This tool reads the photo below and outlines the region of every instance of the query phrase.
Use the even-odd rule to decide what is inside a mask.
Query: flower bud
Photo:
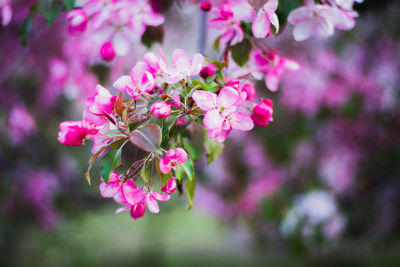
[[[167,103],[163,102],[155,102],[151,107],[150,109],[150,113],[159,119],[168,117],[171,113],[171,109],[169,105]]]
[[[269,99],[264,99],[261,103],[255,106],[253,110],[253,114],[251,116],[252,119],[255,124],[259,126],[267,126],[271,120],[272,122],[273,120],[272,116],[273,112],[273,102]]]
[[[143,217],[143,216],[145,213],[145,202],[143,201],[137,204],[132,206],[131,209],[131,217],[136,220],[137,219]]]
[[[251,100],[255,97],[256,93],[256,91],[254,85],[250,83],[248,83],[244,84],[241,88],[241,91],[243,91],[247,93],[247,97],[246,100]]]
[[[212,5],[211,2],[207,1],[203,1],[200,5],[199,7],[202,11],[207,12],[208,12],[212,9]]]
[[[208,65],[203,67],[200,72],[200,76],[204,79],[206,79],[208,77],[215,75],[217,67],[216,66],[212,64],[208,64]]]
[[[69,146],[78,146],[82,145],[83,139],[85,139],[87,135],[94,135],[98,133],[98,130],[95,125],[87,121],[65,121],[60,124],[60,130],[58,138],[58,141],[63,144]]]
[[[68,29],[71,34],[78,34],[84,32],[86,28],[87,24],[87,16],[85,12],[81,9],[74,9],[70,11],[67,14],[66,18],[67,18],[69,22]]]
[[[100,50],[100,54],[102,58],[106,61],[110,61],[114,59],[115,55],[116,55],[115,52],[113,45],[111,42],[106,42],[101,46]]]
[[[161,188],[161,191],[167,193],[167,194],[171,194],[176,190],[177,184],[174,177],[171,177],[171,178],[164,187]]]

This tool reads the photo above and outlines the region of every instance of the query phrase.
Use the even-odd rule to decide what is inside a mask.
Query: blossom
[[[240,43],[243,39],[244,33],[240,26],[240,21],[234,16],[233,7],[233,3],[226,2],[218,9],[216,9],[217,18],[212,19],[209,23],[209,27],[225,31],[221,36],[219,42],[221,46],[229,42],[231,45],[235,45],[236,43]]]
[[[164,192],[168,194],[172,194],[176,189],[177,185],[176,181],[174,177],[171,177],[171,178],[161,189],[162,192]]]
[[[9,135],[11,139],[15,144],[19,144],[23,141],[25,137],[35,131],[35,120],[23,104],[17,104],[12,108],[8,117],[8,129]]]
[[[109,198],[113,197],[120,191],[123,184],[121,180],[120,179],[119,175],[115,170],[113,171],[112,171],[109,178],[109,182],[107,184],[104,180],[102,176],[101,178],[101,182],[99,186],[99,189],[101,194],[103,198]]]
[[[200,53],[195,54],[191,61],[185,50],[181,49],[177,49],[173,51],[172,60],[172,67],[168,67],[166,63],[165,59],[162,54],[159,63],[160,68],[167,76],[166,83],[173,84],[192,76],[199,74],[204,64],[204,58]]]
[[[254,99],[255,95],[256,95],[256,91],[254,85],[250,83],[244,83],[239,89],[239,91],[246,92],[246,100],[250,100]]]
[[[141,217],[145,214],[145,205],[144,201],[141,202],[133,205],[127,202],[126,195],[131,193],[134,191],[138,190],[137,187],[132,180],[129,179],[123,183],[118,184],[119,188],[117,192],[116,188],[117,193],[112,196],[117,203],[125,205],[124,206],[116,210],[116,213],[119,213],[125,210],[130,210],[130,214],[132,218],[136,220],[137,219]],[[111,176],[110,178],[110,184],[111,182]]]
[[[211,2],[207,1],[203,1],[203,3],[202,1],[199,7],[202,11],[207,12],[208,12],[212,9],[212,5]]]
[[[265,83],[268,89],[274,92],[278,90],[279,81],[285,70],[290,70],[295,71],[300,68],[299,64],[293,60],[280,56],[278,52],[274,51],[270,51],[266,52],[259,50],[253,52],[251,56],[252,58],[253,69],[252,73],[254,77],[260,79],[262,74],[265,73]]]
[[[157,192],[154,192],[149,189],[145,188],[147,189],[139,189],[127,191],[124,191],[125,198],[128,203],[129,204],[134,206],[140,204],[144,202],[148,210],[152,213],[159,213],[159,207],[157,201],[168,201],[170,197],[168,194],[161,193]],[[138,207],[134,208],[137,209]],[[136,215],[136,213],[133,214]]]
[[[253,110],[253,115],[252,113],[251,118],[256,125],[261,126],[267,126],[271,120],[272,122],[273,120],[272,116],[273,112],[273,102],[269,99],[264,99],[262,102],[255,106]]]
[[[110,42],[107,42],[103,43],[100,49],[100,53],[101,57],[106,61],[110,61],[113,60],[116,54],[114,48],[113,44]]]
[[[217,73],[216,72],[217,67],[216,66],[212,64],[208,64],[208,65],[203,67],[200,72],[200,76],[204,79],[208,78],[207,77],[213,76]]]
[[[160,158],[159,166],[160,170],[163,174],[168,174],[171,170],[171,169],[175,168],[179,165],[185,163],[187,159],[187,154],[184,149],[180,148],[175,148],[177,149],[171,149],[167,152],[165,157],[164,158]]]
[[[353,28],[355,24],[353,17],[345,11],[333,6],[316,4],[314,5],[303,6],[296,9],[291,12],[288,17],[288,21],[295,26],[293,32],[294,39],[297,41],[302,41],[308,39],[311,35],[315,35],[318,39],[323,39],[333,35],[335,27],[342,30],[349,30]]]
[[[4,1],[0,1],[1,14],[2,20],[2,24],[3,26],[7,26],[10,22],[12,17],[12,10],[10,0],[2,0]]]
[[[241,104],[240,96],[237,90],[236,90],[231,87],[224,87],[220,92],[218,96],[216,94],[205,91],[198,90],[194,91],[192,97],[195,102],[202,110],[206,111],[203,121],[204,125],[208,132],[210,138],[217,138],[218,141],[223,142],[230,132],[232,128],[245,131],[251,130],[254,126],[253,122],[248,114],[237,112],[237,104]]]
[[[142,94],[146,92],[150,92],[153,88],[155,84],[155,82],[152,74],[147,71],[147,67],[146,63],[140,61],[132,68],[130,76],[125,75],[118,78],[116,82],[114,82],[113,86],[118,89],[130,95],[134,99],[138,99]]]
[[[252,26],[252,30],[253,34],[256,38],[263,38],[269,36],[271,32],[270,28],[270,24],[272,24],[275,28],[276,32],[280,31],[279,30],[279,21],[277,16],[275,12],[278,6],[278,0],[269,0],[264,5],[258,12],[256,17],[253,22]]]
[[[81,9],[74,9],[70,11],[67,14],[66,18],[67,18],[69,22],[68,29],[71,34],[76,34],[81,33],[85,31],[87,26],[87,16],[85,12]]]
[[[108,90],[102,86],[101,85],[97,85],[96,87],[96,91],[95,95],[90,98],[88,98],[86,102],[88,107],[88,110],[93,114],[98,116],[102,116],[105,113],[110,115],[114,113],[114,107],[116,100],[116,96],[112,96]]]
[[[150,111],[150,113],[159,119],[168,117],[171,113],[171,109],[169,105],[165,102],[156,102],[151,106]]]
[[[93,135],[97,134],[99,130],[97,128],[92,122],[84,121],[65,121],[60,124],[60,131],[58,137],[58,141],[63,144],[69,146],[78,146],[82,145],[83,140],[89,135]]]

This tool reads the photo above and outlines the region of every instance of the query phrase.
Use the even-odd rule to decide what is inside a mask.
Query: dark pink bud
[[[177,185],[174,177],[171,177],[171,178],[167,184],[165,184],[165,186],[161,188],[161,191],[166,193],[168,194],[172,194],[176,189]]]
[[[131,217],[136,220],[137,219],[143,217],[143,216],[145,213],[145,202],[143,201],[137,204],[132,206],[131,209]]]
[[[251,116],[252,119],[255,124],[259,126],[267,126],[271,120],[272,122],[273,120],[272,116],[273,112],[273,102],[269,99],[264,99],[261,103],[255,106],[253,110],[253,114]]]
[[[150,109],[150,113],[156,117],[160,119],[163,118],[167,118],[171,113],[171,109],[169,105],[167,103],[163,102],[155,102],[151,107]]]
[[[100,50],[100,54],[101,56],[104,60],[109,61],[113,60],[116,54],[112,43],[110,42],[106,42],[101,46]]]
[[[212,8],[212,6],[211,2],[207,1],[203,1],[200,5],[201,6],[199,6],[201,10],[205,12],[209,12]]]
[[[241,91],[243,91],[247,93],[247,97],[246,100],[251,100],[255,97],[256,93],[256,91],[254,85],[250,83],[248,83],[244,84],[241,88]]]
[[[67,18],[69,23],[68,28],[69,32],[72,34],[78,34],[84,32],[86,28],[87,24],[87,16],[85,12],[81,9],[74,9],[70,11],[67,14],[66,18]]]
[[[200,76],[204,79],[206,79],[208,77],[215,75],[217,67],[216,66],[212,64],[208,64],[208,65],[203,67],[200,72]]]
[[[240,81],[237,79],[232,79],[228,81],[226,85],[226,86],[231,87],[237,90],[238,90],[240,85]]]

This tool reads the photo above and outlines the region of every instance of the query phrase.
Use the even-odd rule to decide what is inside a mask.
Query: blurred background
[[[147,49],[139,44],[128,57],[116,59],[112,66],[93,60],[90,56],[88,45],[78,51],[74,48],[81,40],[67,36],[64,16],[57,18],[49,28],[43,18],[36,17],[28,35],[21,34],[21,24],[29,12],[25,1],[15,1],[14,18],[11,24],[0,29],[0,262],[4,266],[103,266],[116,265],[173,266],[226,266],[400,266],[400,101],[399,97],[400,1],[382,1],[367,0],[355,7],[360,14],[355,28],[348,32],[336,32],[334,37],[324,41],[312,39],[300,43],[293,40],[290,26],[286,24],[281,36],[268,38],[269,44],[278,49],[281,55],[300,62],[301,71],[285,73],[278,93],[270,93],[262,82],[256,83],[258,93],[274,100],[274,122],[267,127],[254,129],[251,133],[232,133],[221,157],[208,166],[205,157],[196,166],[199,184],[195,196],[195,208],[187,212],[184,199],[175,194],[170,202],[161,204],[161,214],[148,214],[135,222],[127,213],[113,214],[118,204],[100,197],[97,178],[90,187],[83,177],[90,154],[91,145],[71,148],[56,142],[60,121],[80,118],[86,97],[94,93],[96,82],[109,85],[140,58]],[[202,16],[196,5],[155,1],[168,8],[165,26],[150,33],[153,39],[163,39],[163,46],[167,53],[179,46],[191,52],[198,51],[198,37],[190,37],[190,33],[201,28]],[[211,47],[216,33],[207,31],[207,47]],[[209,58],[218,58],[218,53],[210,48],[203,51]],[[99,176],[99,168],[96,164],[91,178]]]

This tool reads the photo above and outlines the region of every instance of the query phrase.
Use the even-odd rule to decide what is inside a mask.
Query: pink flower
[[[219,42],[221,46],[227,44],[229,41],[231,45],[235,45],[236,43],[240,43],[243,39],[244,33],[240,26],[240,21],[236,18],[235,18],[233,10],[232,11],[233,4],[229,2],[225,2],[219,9],[216,9],[217,18],[213,19],[209,22],[209,27],[224,31],[224,32],[220,38]]]
[[[181,49],[177,49],[173,51],[172,60],[172,67],[168,67],[165,60],[164,56],[162,54],[160,60],[159,65],[163,73],[167,74],[166,83],[173,84],[192,76],[199,74],[204,64],[204,57],[198,53],[194,55],[191,61],[189,57],[185,50]]]
[[[128,192],[124,191],[125,198],[128,203],[129,204],[134,206],[137,205],[142,204],[144,202],[148,209],[151,213],[159,213],[159,207],[157,201],[168,201],[170,197],[168,194],[161,193],[157,192],[154,192],[149,189],[135,189],[137,190],[132,190]],[[137,216],[136,212],[136,209],[140,209],[138,210],[141,211],[141,206],[134,208],[135,209],[133,213],[133,215]],[[132,216],[132,211],[131,214]]]
[[[208,12],[212,9],[212,5],[211,2],[207,1],[203,1],[203,3],[202,1],[199,7],[202,11],[207,12]]]
[[[171,113],[171,109],[169,105],[165,102],[156,102],[151,106],[150,110],[150,113],[159,119],[163,118],[167,118]]]
[[[144,201],[135,205],[132,205],[130,212],[131,217],[136,220],[139,218],[143,217],[145,213],[145,203]]]
[[[236,112],[237,104],[241,104],[243,102],[240,97],[238,91],[230,87],[224,87],[220,92],[218,96],[216,94],[205,91],[198,90],[194,91],[192,97],[195,102],[202,110],[206,111],[203,121],[204,125],[208,132],[210,138],[217,138],[218,141],[223,142],[230,132],[232,128],[245,131],[251,130],[254,126],[253,122],[250,117],[250,116],[241,112]]]
[[[253,110],[253,115],[252,113],[251,118],[256,125],[261,126],[266,126],[268,125],[270,121],[274,121],[272,116],[273,112],[273,102],[269,99],[264,99],[262,102],[255,106]]]
[[[175,148],[177,149],[170,149],[167,153],[165,157],[160,159],[159,167],[161,172],[165,174],[169,173],[171,170],[175,168],[181,164],[185,163],[187,159],[187,154],[184,149],[180,148]]]
[[[97,134],[99,130],[97,128],[93,123],[86,121],[65,121],[60,124],[60,130],[58,138],[58,141],[63,144],[69,146],[78,146],[82,145],[83,140],[89,135],[93,135]]]
[[[147,67],[146,63],[140,61],[132,68],[130,76],[125,75],[120,77],[113,85],[116,88],[130,95],[134,99],[138,99],[143,93],[152,91],[155,84],[155,82],[152,74],[147,71]]]
[[[280,31],[279,30],[279,21],[277,16],[275,12],[278,6],[278,0],[268,0],[264,5],[258,12],[256,17],[253,22],[252,26],[252,30],[253,34],[256,38],[263,38],[269,36],[271,32],[270,28],[270,24],[274,25],[276,32]]]
[[[12,17],[12,10],[10,0],[4,0],[0,2],[1,14],[2,20],[2,24],[3,26],[7,26],[10,22]]]
[[[12,108],[8,117],[8,132],[10,137],[15,144],[18,144],[22,142],[26,136],[34,132],[36,127],[35,126],[35,120],[23,104],[18,104]]]
[[[78,34],[83,32],[86,30],[87,22],[87,16],[85,12],[81,9],[74,9],[70,11],[67,14],[66,18],[67,18],[69,22],[68,29],[71,34]]]
[[[311,5],[300,7],[294,10],[289,14],[288,19],[290,23],[295,25],[293,32],[294,39],[297,41],[302,41],[308,39],[311,35],[315,35],[318,39],[323,39],[333,35],[335,27],[342,30],[349,30],[353,28],[355,24],[354,18],[350,14],[345,11],[333,6],[316,4],[317,5],[311,4]]]
[[[217,67],[216,66],[212,64],[208,64],[208,65],[203,67],[200,72],[200,76],[204,79],[208,78],[207,77],[213,76],[217,73],[216,72]]]
[[[97,84],[96,89],[97,91],[95,95],[87,100],[87,102],[88,110],[93,114],[99,116],[103,116],[103,112],[110,115],[114,113],[114,107],[117,96],[112,96],[108,90],[102,86]]]
[[[170,177],[172,178],[165,184],[165,186],[161,188],[161,191],[166,193],[168,194],[172,194],[176,189],[177,185],[174,177]]]
[[[239,91],[246,92],[247,98],[246,96],[246,100],[250,100],[254,99],[255,95],[256,95],[256,91],[254,85],[250,83],[245,83],[247,84],[243,84],[239,89]]]
[[[300,67],[298,63],[290,59],[281,56],[275,51],[264,52],[259,50],[253,52],[252,56],[252,60],[254,71],[252,72],[254,77],[261,78],[263,72],[265,75],[265,83],[268,89],[269,89],[273,92],[277,91],[280,80],[285,70],[297,71]]]
[[[99,186],[99,189],[101,194],[103,198],[109,198],[113,197],[121,190],[123,183],[120,179],[119,175],[114,169],[110,175],[109,179],[109,183],[106,183],[103,178],[102,176],[101,178],[101,182]]]
[[[100,49],[100,54],[103,60],[104,59],[106,61],[112,61],[114,58],[116,54],[114,48],[113,44],[110,42],[104,42]]]

